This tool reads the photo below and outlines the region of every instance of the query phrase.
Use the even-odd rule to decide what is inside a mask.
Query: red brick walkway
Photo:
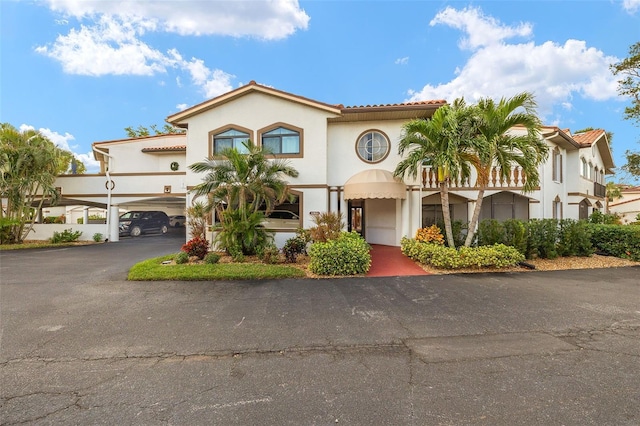
[[[430,275],[425,271],[413,261],[401,253],[401,247],[371,244],[371,267],[367,275],[373,277],[392,276]]]

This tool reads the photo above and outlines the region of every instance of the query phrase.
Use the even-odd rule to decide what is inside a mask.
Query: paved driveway
[[[183,239],[175,236],[151,236],[95,246],[0,253],[0,424],[68,424],[283,425],[512,425],[516,424],[613,425],[639,425],[640,413],[640,267],[603,270],[405,277],[239,282],[126,282],[126,269],[141,259],[178,251]]]

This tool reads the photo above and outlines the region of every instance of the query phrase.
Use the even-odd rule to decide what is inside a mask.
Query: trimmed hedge
[[[309,270],[315,274],[320,275],[354,275],[363,274],[369,271],[371,263],[370,248],[369,244],[356,232],[341,232],[337,239],[331,240],[324,242],[315,242],[309,247],[308,252],[310,257]]]
[[[421,263],[431,265],[438,268],[449,269],[476,268],[502,268],[514,266],[525,260],[524,255],[514,248],[502,244],[498,244],[475,247],[461,247],[457,249],[432,243],[423,243],[416,240],[404,237],[401,241],[401,247],[402,253],[412,259]]]
[[[589,226],[591,233],[591,240],[596,250],[604,254],[632,260],[636,261],[640,261],[640,226],[634,225],[617,225],[595,224],[590,224]]]

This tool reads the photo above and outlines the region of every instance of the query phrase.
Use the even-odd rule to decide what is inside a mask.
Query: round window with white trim
[[[361,135],[357,141],[356,148],[357,153],[360,159],[368,163],[376,163],[385,159],[389,153],[390,145],[388,137],[382,132],[375,130],[368,130]]]

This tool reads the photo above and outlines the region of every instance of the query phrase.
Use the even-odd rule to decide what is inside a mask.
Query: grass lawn
[[[24,243],[18,244],[0,244],[0,251],[5,250],[19,250],[24,249],[47,248],[53,248],[74,246],[85,245],[97,244],[96,242],[88,241],[73,242],[63,243],[52,243],[48,241],[25,241]]]
[[[162,264],[163,261],[171,260],[176,256],[174,254],[148,259],[133,266],[129,271],[128,279],[141,281],[166,280],[195,281],[193,280],[240,280],[263,279],[276,279],[302,277],[307,276],[302,269],[289,265],[254,263],[228,263],[206,264]]]

